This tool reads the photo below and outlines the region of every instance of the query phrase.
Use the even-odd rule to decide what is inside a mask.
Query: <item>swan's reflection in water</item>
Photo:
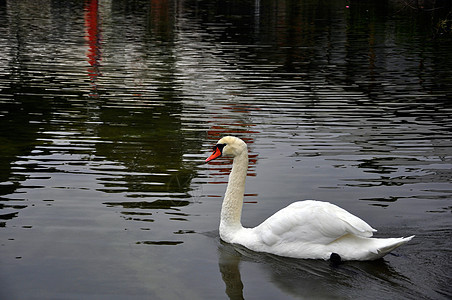
[[[242,275],[245,282],[254,275],[248,272],[249,268],[241,272],[240,263],[257,263],[260,275],[255,278],[265,278],[269,280],[258,284],[266,284],[273,283],[282,293],[291,297],[311,299],[345,299],[350,298],[349,289],[353,288],[355,296],[370,298],[379,298],[398,292],[403,292],[408,298],[410,294],[414,297],[417,293],[412,287],[412,283],[405,277],[400,274],[383,259],[371,262],[347,262],[338,266],[331,265],[329,261],[317,260],[306,260],[286,258],[263,253],[257,253],[240,246],[228,244],[220,241],[219,249],[219,268],[226,287],[226,293],[229,299],[244,299],[244,285],[242,279]],[[269,291],[267,287],[260,292],[253,289],[252,294],[261,298],[265,298],[266,294],[258,295]],[[247,293],[251,293],[248,288]]]
[[[226,285],[226,293],[230,299],[243,299],[243,285],[240,274],[239,265],[241,259],[241,255],[236,251],[232,245],[222,242],[219,248],[219,266],[222,278]]]

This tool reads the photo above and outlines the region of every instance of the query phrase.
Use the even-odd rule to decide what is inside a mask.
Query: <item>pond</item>
[[[228,0],[224,1],[188,0],[89,0],[83,1],[20,0],[0,2],[0,299],[293,299],[300,298],[371,299],[447,299],[452,297],[451,279],[452,219],[452,45],[450,35],[440,25],[451,9],[448,1],[425,2],[419,9],[403,1]],[[223,135],[236,135],[248,143],[250,160],[242,219],[243,226],[254,226],[293,201],[311,199],[331,202],[357,215],[378,230],[376,237],[417,236],[409,243],[378,261],[331,265],[328,261],[291,259],[251,251],[220,241],[218,229],[220,208],[232,160],[224,158],[205,164],[213,146]]]

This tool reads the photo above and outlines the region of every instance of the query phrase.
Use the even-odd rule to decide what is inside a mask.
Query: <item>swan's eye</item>
[[[214,146],[214,150],[217,149],[219,149],[221,153],[222,151],[223,153],[223,148],[228,144],[218,144]]]

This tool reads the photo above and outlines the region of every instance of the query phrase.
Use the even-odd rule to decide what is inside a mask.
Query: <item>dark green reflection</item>
[[[176,207],[181,207],[189,205],[190,203],[189,201],[177,200],[179,201],[167,200],[155,200],[157,201],[149,202],[105,202],[104,204],[111,207],[118,206],[120,206],[127,209],[173,209]]]

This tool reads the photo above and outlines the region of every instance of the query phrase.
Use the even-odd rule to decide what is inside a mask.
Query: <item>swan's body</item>
[[[338,254],[342,260],[372,260],[380,258],[396,248],[410,241],[414,236],[403,238],[371,238],[375,230],[364,221],[332,203],[310,200],[295,202],[280,210],[256,227],[252,228],[244,228],[241,224],[241,216],[248,163],[248,153],[246,144],[239,138],[228,136],[221,139],[214,148],[214,153],[205,161],[209,161],[223,155],[234,157],[233,166],[229,178],[228,185],[222,205],[220,225],[220,236],[223,241],[244,246],[249,249],[254,251],[270,253],[282,256],[307,259],[328,259],[334,253]]]

